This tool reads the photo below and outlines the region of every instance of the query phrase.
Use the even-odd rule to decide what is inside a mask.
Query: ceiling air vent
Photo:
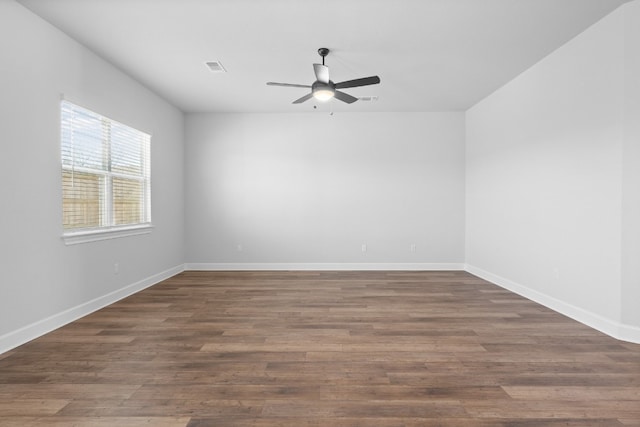
[[[365,96],[357,98],[361,101],[366,102],[375,102],[378,100],[378,96]]]
[[[209,62],[206,62],[207,67],[213,72],[216,73],[226,73],[226,69],[223,66],[221,62],[217,61],[213,61]]]

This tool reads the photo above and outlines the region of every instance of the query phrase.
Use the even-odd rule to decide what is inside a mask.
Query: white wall
[[[637,128],[626,136],[625,123],[636,122],[638,115],[624,117],[630,112],[625,76],[629,80],[637,80],[637,28],[624,30],[632,9],[637,24],[638,3],[634,2],[615,11],[468,111],[466,115],[467,172],[466,217],[466,261],[471,271],[533,298],[597,328],[619,336],[629,332],[640,339],[637,239],[623,247],[624,228],[637,228],[639,216],[625,218],[624,200],[630,206],[639,207],[637,193],[630,199],[623,197],[623,180],[637,191],[639,162],[637,152],[633,160],[622,155],[638,148]],[[632,30],[635,34],[635,68],[632,74],[625,60],[626,37]],[[633,256],[626,259],[635,266],[626,273],[630,282],[627,288],[621,286],[623,252]],[[634,104],[638,101],[636,81]]]
[[[623,149],[623,200],[622,231],[623,246],[622,271],[622,320],[624,324],[640,326],[640,1],[637,0],[624,6],[625,54],[625,73],[624,77],[625,103],[624,107],[625,131]]]
[[[172,273],[183,263],[183,118],[182,113],[15,2],[3,0],[0,4],[0,167],[0,188],[2,204],[0,211],[0,352],[47,331],[114,299]],[[152,218],[155,228],[151,234],[66,247],[62,240],[62,219],[59,126],[59,104],[62,94],[70,100],[112,118],[152,134]],[[116,261],[120,267],[119,275],[113,272]]]
[[[186,261],[200,268],[234,266],[238,263],[258,268],[309,266],[320,268],[327,263],[331,268],[352,267],[361,268],[368,263],[378,263],[378,268],[392,267],[451,268],[461,267],[464,260],[464,115],[460,113],[348,113],[341,114],[308,113],[304,114],[189,114],[186,120],[186,243]],[[367,244],[367,252],[362,253],[361,244]],[[411,244],[416,244],[416,252],[411,252]]]

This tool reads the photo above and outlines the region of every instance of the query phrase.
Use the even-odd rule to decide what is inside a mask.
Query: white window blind
[[[81,231],[93,231],[97,232],[150,224],[150,139],[149,135],[66,101],[61,101],[61,145],[63,212],[63,227],[66,233]]]

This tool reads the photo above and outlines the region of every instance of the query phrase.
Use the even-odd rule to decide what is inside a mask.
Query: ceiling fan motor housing
[[[324,90],[335,91],[335,85],[331,80],[327,83],[322,82],[318,81],[315,81],[312,85],[312,92],[315,92],[320,90]]]

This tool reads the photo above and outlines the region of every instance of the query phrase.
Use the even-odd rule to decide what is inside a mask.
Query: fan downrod
[[[329,54],[330,50],[330,49],[322,47],[318,49],[318,53],[322,58],[322,65],[326,65],[324,63],[325,57]]]

